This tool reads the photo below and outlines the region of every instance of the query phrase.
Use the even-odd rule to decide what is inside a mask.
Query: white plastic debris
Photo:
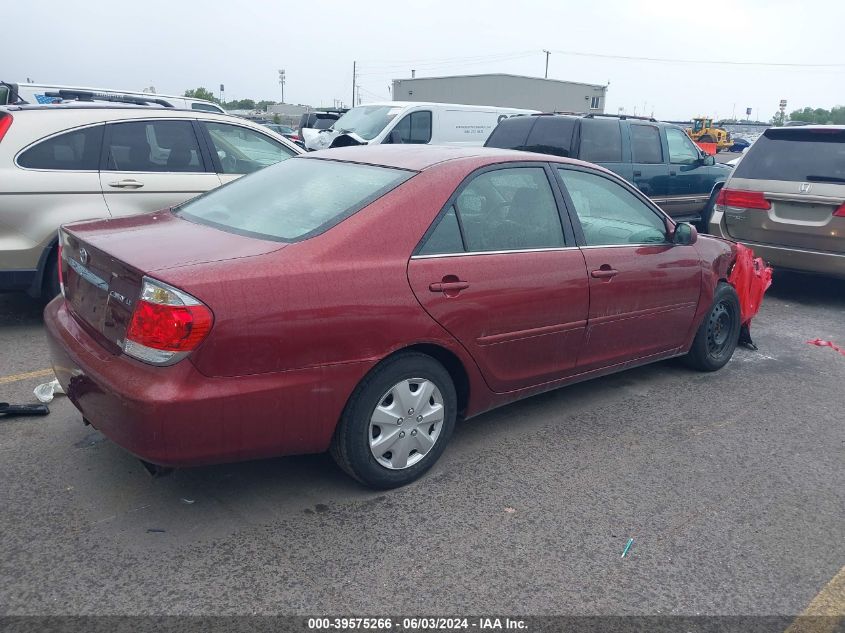
[[[41,384],[36,387],[33,392],[38,400],[43,403],[48,403],[52,401],[55,394],[65,394],[58,380],[55,379],[50,382]]]

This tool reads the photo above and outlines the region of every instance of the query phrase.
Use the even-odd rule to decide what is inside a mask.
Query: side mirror
[[[676,245],[691,245],[697,242],[698,233],[695,227],[688,223],[678,223],[675,227],[672,237],[672,243]]]
[[[715,157],[711,155],[706,155],[701,158],[701,164],[704,166],[711,166],[715,165]]]

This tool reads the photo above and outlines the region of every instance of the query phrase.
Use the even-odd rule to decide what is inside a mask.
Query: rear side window
[[[132,122],[110,124],[106,164],[106,170],[113,171],[154,172],[203,172],[204,166],[199,147],[193,127],[189,121],[138,121]]]
[[[412,176],[412,172],[396,169],[313,159],[301,158],[282,162],[242,178],[182,205],[175,213],[187,219],[234,233],[278,241],[296,241],[321,233],[383,195]]]
[[[531,130],[525,145],[519,149],[565,157],[571,156],[572,142],[576,119],[563,117],[538,117],[535,125]]]
[[[524,149],[526,145],[529,132],[536,121],[543,117],[517,116],[516,117],[506,118],[500,121],[487,140],[484,146],[503,149]]]
[[[214,112],[218,113],[222,113],[224,111],[219,107],[212,104],[199,103],[193,102],[195,103],[191,103],[191,109],[196,110]]]
[[[583,118],[581,122],[581,138],[578,158],[590,162],[622,162],[622,150],[621,131],[619,122],[615,120]]]
[[[807,130],[799,130],[768,129],[752,146],[736,167],[733,176],[737,178],[810,182],[826,182],[845,183],[845,130],[831,129]]]
[[[424,242],[419,251],[419,255],[450,254],[463,252],[464,248],[459,226],[454,206],[439,220],[437,225]]]
[[[99,125],[64,133],[41,142],[23,152],[18,159],[18,165],[25,168],[55,170],[72,170],[76,171],[89,170],[94,171],[98,170],[104,125]]]
[[[632,161],[635,163],[655,164],[664,162],[659,129],[655,126],[636,124],[631,124],[630,129],[632,152]]]

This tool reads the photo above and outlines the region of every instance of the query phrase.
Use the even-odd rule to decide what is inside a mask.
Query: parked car
[[[63,101],[59,97],[51,96],[59,92],[63,92],[69,95],[68,99],[96,99],[106,96],[119,96],[142,99],[153,99],[163,102],[166,106],[183,109],[204,111],[225,114],[226,112],[220,105],[210,101],[182,96],[167,95],[134,91],[47,84],[25,83],[12,84],[19,97],[27,104],[51,104]],[[7,100],[1,100],[0,105],[12,104]],[[70,97],[74,93],[77,97]],[[10,91],[5,91],[8,96]]]
[[[349,109],[338,109],[340,110],[316,111],[311,111],[302,114],[299,122],[298,133],[306,147],[309,140],[317,135],[322,130],[330,127]]]
[[[268,121],[256,121],[261,125],[284,137],[299,147],[305,149],[304,143],[303,143],[301,138],[294,129],[288,126],[275,123]]]
[[[306,142],[306,148],[314,150],[353,145],[398,144],[416,144],[482,146],[499,121],[511,117],[534,112],[529,110],[483,106],[416,102],[384,102],[358,106],[348,111],[329,128],[319,133]]]
[[[787,128],[769,128],[745,153],[719,195],[710,224],[710,232],[745,243],[776,267],[845,278],[845,126],[798,126]]]
[[[740,153],[752,145],[749,141],[743,138],[732,138],[733,143],[728,150],[729,152],[734,153]]]
[[[651,119],[624,116],[543,114],[538,116],[508,118],[499,123],[485,145],[491,147],[534,151],[579,159],[604,166],[635,185],[677,221],[699,222],[705,225],[718,191],[730,172],[730,168],[716,163],[714,158],[703,153],[690,139],[681,127]]]
[[[720,369],[731,357],[740,331],[739,303],[734,288],[724,282],[735,257],[735,245],[674,222],[633,186],[601,167],[557,157],[475,148],[360,147],[307,154],[273,166],[173,209],[128,218],[72,224],[61,229],[64,294],[47,305],[45,316],[54,370],[68,397],[91,425],[150,465],[174,467],[330,450],[342,469],[369,486],[387,488],[409,483],[431,467],[443,452],[457,420],[567,384],[677,355],[704,372]]]
[[[57,228],[63,223],[84,219],[107,218],[135,214],[177,204],[252,171],[290,157],[303,151],[282,137],[242,118],[212,113],[143,106],[134,107],[75,103],[60,105],[29,105],[0,107],[0,290],[27,290],[31,295],[51,298],[59,292],[57,270]]]

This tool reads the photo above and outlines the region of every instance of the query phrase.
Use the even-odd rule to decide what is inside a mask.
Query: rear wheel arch
[[[31,296],[35,298],[42,298],[48,301],[53,299],[53,296],[48,296],[50,283],[48,277],[52,269],[52,263],[58,258],[58,235],[55,235],[43,249],[39,259],[35,277],[27,292]]]

